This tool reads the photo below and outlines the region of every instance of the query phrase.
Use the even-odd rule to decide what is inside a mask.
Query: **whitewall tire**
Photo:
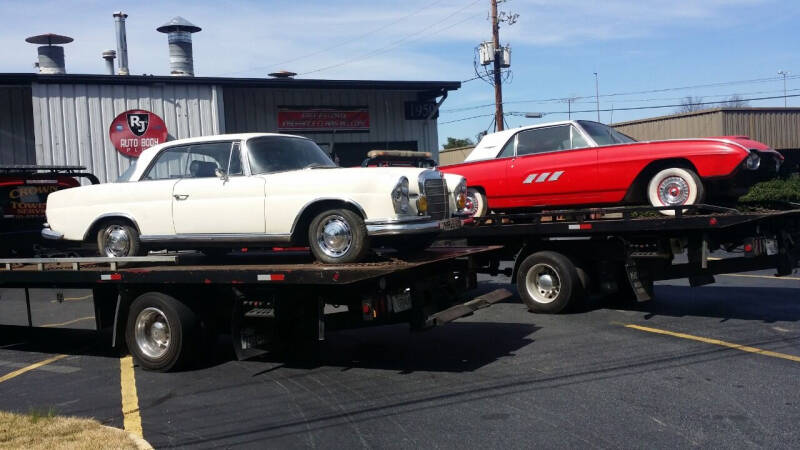
[[[704,187],[700,178],[693,170],[684,168],[672,167],[660,171],[653,176],[648,183],[647,192],[648,199],[651,205],[657,207],[691,205],[702,203],[705,195]],[[676,210],[661,210],[660,212],[665,215],[674,215]]]

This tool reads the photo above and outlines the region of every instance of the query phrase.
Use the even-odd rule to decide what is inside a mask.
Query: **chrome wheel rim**
[[[471,216],[473,216],[477,213],[478,209],[478,202],[476,197],[474,193],[468,193],[466,196],[465,206],[464,210]]]
[[[147,357],[153,359],[157,359],[163,356],[168,351],[171,340],[171,333],[169,323],[164,313],[156,307],[148,307],[140,312],[137,317],[135,325],[135,338],[137,346],[142,353]]]
[[[131,236],[125,227],[118,225],[111,225],[105,229],[102,240],[103,244],[103,254],[108,257],[119,257],[128,256],[131,246]]]
[[[526,289],[528,293],[537,303],[546,304],[553,302],[559,295],[561,288],[561,282],[557,272],[553,267],[547,264],[541,263],[533,266],[528,272],[526,276]]]
[[[668,206],[682,205],[686,203],[690,194],[690,188],[688,182],[683,178],[676,176],[670,176],[661,181],[658,186],[658,198],[663,205]]]
[[[324,219],[318,228],[317,233],[317,244],[320,250],[326,255],[330,257],[337,258],[347,253],[351,248],[353,241],[353,236],[351,228],[345,218],[339,215],[331,215]]]

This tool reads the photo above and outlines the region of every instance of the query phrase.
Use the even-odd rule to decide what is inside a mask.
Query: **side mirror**
[[[225,170],[224,170],[220,168],[216,168],[214,174],[215,172],[215,176],[223,180],[223,181],[227,181],[228,180],[228,176]]]

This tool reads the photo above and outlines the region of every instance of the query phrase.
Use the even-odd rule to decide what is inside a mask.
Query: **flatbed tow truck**
[[[713,282],[716,274],[774,268],[778,277],[792,273],[800,258],[800,204],[738,205],[736,209],[709,205],[686,206],[678,208],[626,207],[557,210],[481,217],[460,229],[441,235],[446,244],[402,259],[384,253],[371,262],[331,266],[314,263],[307,253],[284,252],[235,254],[217,260],[193,252],[126,258],[40,258],[0,259],[0,288],[23,288],[28,298],[29,288],[92,289],[97,330],[117,348],[126,345],[144,368],[163,371],[173,370],[192,360],[220,330],[230,331],[238,358],[244,359],[280,348],[293,350],[307,344],[313,349],[329,330],[406,322],[414,331],[443,324],[510,297],[511,293],[501,288],[470,300],[466,295],[476,286],[477,273],[505,274],[514,278],[520,297],[532,312],[558,313],[580,304],[589,293],[616,293],[615,297],[643,301],[652,298],[654,281],[687,277],[693,287]],[[718,248],[739,256],[712,259],[711,252]],[[661,215],[658,209],[673,209],[674,216]],[[500,268],[504,261],[513,261],[513,268]]]

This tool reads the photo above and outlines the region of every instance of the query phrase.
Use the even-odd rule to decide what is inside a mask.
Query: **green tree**
[[[448,137],[447,142],[443,145],[443,149],[459,148],[460,147],[474,146],[475,145],[472,139],[466,138],[463,139],[459,138]]]

